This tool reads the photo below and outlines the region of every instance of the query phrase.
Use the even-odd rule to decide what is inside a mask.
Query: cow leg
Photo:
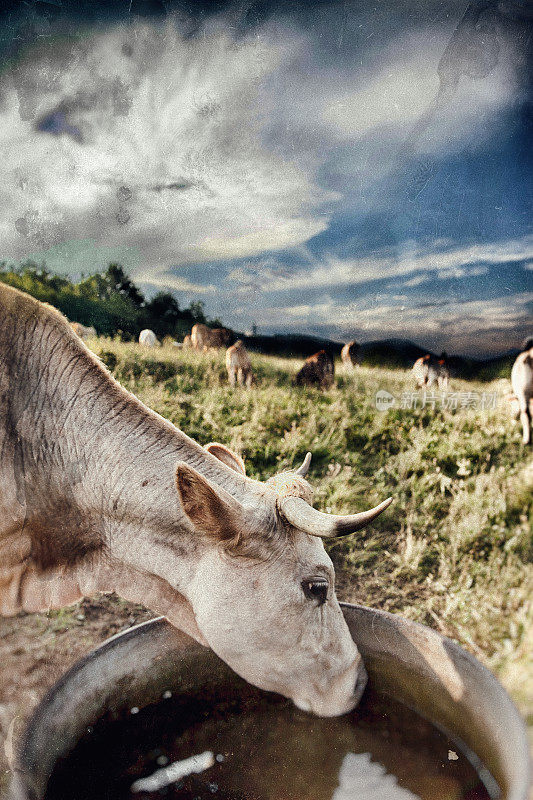
[[[248,370],[246,376],[246,386],[249,390],[251,388],[253,379],[253,375],[251,370]]]
[[[520,416],[520,407],[519,402],[515,395],[509,395],[505,398],[510,404],[510,410],[511,416],[514,421],[518,420]]]
[[[531,418],[529,406],[527,401],[524,408],[521,403],[520,415],[520,419],[522,426],[522,440],[525,445],[530,444],[531,434]]]
[[[240,386],[244,386],[244,372],[243,370],[240,366],[238,369],[237,376],[238,382]]]
[[[231,367],[228,371],[228,377],[230,386],[233,387],[235,386],[236,378],[235,369]]]

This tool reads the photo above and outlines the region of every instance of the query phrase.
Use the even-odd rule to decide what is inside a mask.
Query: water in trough
[[[226,693],[224,698],[205,695],[198,698],[168,698],[144,709],[106,716],[90,728],[71,754],[57,765],[49,784],[45,800],[177,800],[376,800],[491,800],[479,776],[457,745],[420,716],[392,699],[367,691],[357,710],[340,718],[322,719],[307,715],[282,698],[252,690],[248,695]],[[169,765],[208,751],[205,762],[213,765],[156,790],[139,791],[139,779],[158,773]]]

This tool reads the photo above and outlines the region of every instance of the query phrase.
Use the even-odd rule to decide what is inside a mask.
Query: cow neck
[[[18,392],[30,393],[30,401],[22,401],[31,418],[37,416],[27,454],[40,453],[40,464],[33,464],[37,470],[48,470],[47,491],[68,490],[68,496],[82,508],[92,514],[102,514],[109,528],[137,519],[149,528],[158,528],[164,532],[184,523],[175,482],[175,466],[178,461],[184,461],[239,500],[260,485],[228,468],[172,424],[147,407],[117,383],[98,360],[66,326],[63,320],[49,312],[50,317],[34,329],[26,369],[30,385],[18,386]],[[50,482],[50,471],[55,477]]]

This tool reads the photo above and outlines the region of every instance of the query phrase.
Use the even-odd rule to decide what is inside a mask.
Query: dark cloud
[[[56,110],[44,116],[36,123],[35,127],[37,131],[47,133],[58,136],[64,134],[70,136],[76,141],[80,142],[83,140],[81,132],[78,127],[69,123],[66,116],[65,112],[60,110]]]

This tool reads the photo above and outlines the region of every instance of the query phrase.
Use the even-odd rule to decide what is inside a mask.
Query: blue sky
[[[184,303],[202,298],[208,313],[241,330],[257,324],[261,332],[291,331],[330,336],[336,340],[404,337],[437,350],[488,356],[518,345],[530,331],[533,294],[531,163],[532,117],[529,97],[531,24],[525,2],[469,4],[446,0],[384,1],[371,9],[363,2],[196,4],[194,18],[173,2],[74,4],[56,2],[15,4],[3,14],[0,38],[3,66],[0,76],[0,179],[2,257],[8,259],[45,258],[50,268],[75,276],[104,268],[111,259],[120,261],[148,294],[170,287]]]

